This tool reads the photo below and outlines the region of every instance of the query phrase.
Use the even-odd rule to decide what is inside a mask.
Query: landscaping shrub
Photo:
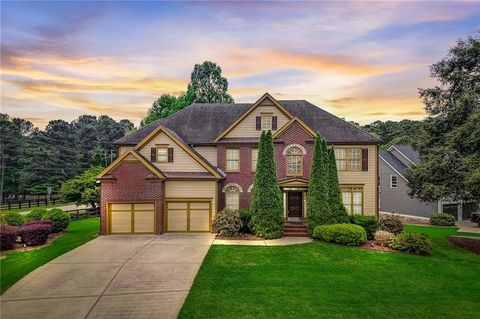
[[[398,234],[402,232],[404,227],[404,226],[401,220],[396,216],[386,216],[380,220],[380,229],[383,230],[390,232],[394,234]]]
[[[31,220],[33,221],[28,221],[22,226],[31,225],[46,225],[50,227],[50,233],[54,231],[53,230],[54,226],[53,221],[49,220]]]
[[[214,220],[212,224],[212,228],[214,232],[221,236],[225,236],[230,237],[239,235],[240,230],[242,227],[242,221],[238,212],[234,210],[228,209],[224,209],[216,214]]]
[[[8,212],[4,214],[4,218],[5,224],[13,226],[22,226],[25,220],[23,216],[17,212]]]
[[[0,228],[0,246],[1,250],[6,250],[11,249],[13,248],[16,241],[18,227],[13,226],[9,225],[1,225]]]
[[[382,230],[378,230],[374,235],[374,239],[382,246],[389,246],[391,243],[394,237],[394,234],[387,231]]]
[[[312,238],[328,242],[332,242],[347,245],[354,246],[362,244],[367,241],[367,235],[365,230],[362,226],[351,224],[334,224],[330,225],[325,225],[317,226],[314,230]]]
[[[53,232],[58,232],[66,230],[69,224],[70,220],[70,215],[62,210],[57,208],[50,209],[43,217],[44,220],[51,220],[53,223]]]
[[[350,216],[350,222],[357,225],[362,226],[365,230],[367,234],[367,239],[371,240],[374,239],[375,233],[379,228],[380,224],[378,220],[375,216],[368,216],[355,214]]]
[[[27,221],[36,220],[41,220],[43,217],[47,212],[48,211],[44,208],[34,208],[31,212],[26,215],[26,219]]]
[[[251,210],[247,209],[242,209],[238,211],[242,222],[242,228],[239,230],[243,233],[252,233],[252,224],[251,220],[252,218],[252,214]]]
[[[430,223],[431,225],[440,226],[454,226],[455,224],[455,218],[453,215],[445,213],[432,213],[430,219]]]
[[[409,253],[421,255],[430,255],[432,250],[432,242],[429,236],[425,234],[411,233],[402,233],[395,236],[390,246],[391,247],[398,250]]]
[[[47,221],[36,221],[29,224],[25,224],[19,228],[18,233],[22,239],[22,242],[30,246],[34,246],[39,245],[46,243],[48,236],[51,232],[53,223],[48,223]],[[41,223],[43,222],[47,222],[47,223]]]

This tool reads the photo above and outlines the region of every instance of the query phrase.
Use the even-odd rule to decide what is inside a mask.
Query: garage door
[[[170,201],[166,200],[166,232],[206,232],[210,231],[211,213],[211,200],[201,201]]]
[[[108,209],[109,233],[113,234],[130,233],[155,233],[155,203],[110,203]]]

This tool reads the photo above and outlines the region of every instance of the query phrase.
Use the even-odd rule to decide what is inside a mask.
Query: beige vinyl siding
[[[212,165],[217,166],[217,147],[213,146],[198,146],[193,148],[196,151],[212,164]]]
[[[176,198],[174,199],[183,198],[187,199],[198,198],[212,198],[212,216],[214,216],[217,209],[217,181],[165,181],[165,198]]]
[[[161,132],[148,143],[140,149],[140,153],[146,158],[150,160],[151,154],[151,148],[156,146],[156,144],[161,144],[166,145],[174,149],[173,163],[163,162],[156,162],[152,164],[156,165],[160,170],[167,172],[209,172],[172,140],[166,135],[162,132]]]
[[[240,137],[256,137],[260,136],[261,132],[256,130],[256,117],[261,115],[261,113],[272,113],[272,116],[277,116],[277,130],[278,130],[287,123],[289,119],[268,99],[265,99],[245,118],[225,136],[225,138]]]
[[[375,145],[354,145],[350,146],[342,145],[338,145],[339,148],[368,148],[368,171],[338,171],[340,185],[354,185],[363,186],[363,209],[364,215],[376,215],[376,188],[375,186],[377,177],[376,172],[377,153]]]
[[[119,148],[119,155],[121,155],[131,149],[132,149],[132,146],[122,146],[120,147]]]

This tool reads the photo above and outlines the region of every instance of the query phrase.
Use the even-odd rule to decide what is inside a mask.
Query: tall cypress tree
[[[256,171],[250,209],[253,215],[252,219],[253,229],[256,235],[269,239],[274,238],[280,238],[283,234],[284,228],[283,205],[283,200],[281,191],[278,185],[276,170],[276,165],[274,157],[272,134],[270,131],[266,132],[262,132],[260,140]]]
[[[348,222],[348,214],[344,205],[341,198],[339,181],[338,178],[337,168],[335,154],[333,147],[328,150],[328,154],[329,170],[328,169],[329,176],[329,180],[328,184],[329,190],[329,198],[331,213],[335,215],[331,218],[335,220],[335,223],[344,223]]]
[[[330,223],[328,217],[330,214],[328,184],[328,155],[325,141],[318,132],[317,133],[314,142],[313,159],[310,176],[307,197],[307,226],[310,236],[313,232],[313,230],[316,226]]]

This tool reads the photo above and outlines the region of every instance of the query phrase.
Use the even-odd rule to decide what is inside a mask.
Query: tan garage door
[[[155,233],[155,203],[110,203],[108,206],[109,233],[113,234],[130,233]]]
[[[166,232],[206,232],[210,231],[211,213],[211,200],[207,200],[203,201],[199,200],[191,201],[183,201],[179,200],[175,201],[169,201],[167,200],[165,205],[166,217]]]

